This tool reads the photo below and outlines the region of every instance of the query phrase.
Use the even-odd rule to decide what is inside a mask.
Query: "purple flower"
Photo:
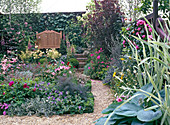
[[[57,92],[55,89],[55,94]]]
[[[55,97],[52,99],[55,100]]]
[[[79,110],[81,109],[81,106],[78,106]]]
[[[60,92],[60,96],[61,95],[64,93]]]
[[[3,115],[6,115],[6,111],[5,112],[4,110]]]
[[[47,95],[47,93],[44,94]]]
[[[50,99],[50,96],[47,98]]]
[[[57,97],[57,101],[60,101],[59,97],[58,99]]]

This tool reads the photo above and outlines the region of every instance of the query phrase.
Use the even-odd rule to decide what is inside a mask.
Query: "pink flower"
[[[113,58],[110,59],[113,60]]]
[[[91,57],[95,55],[93,54],[90,55]]]
[[[61,64],[64,64],[63,60],[62,62],[61,60]]]
[[[125,97],[127,96],[123,95],[120,97],[127,98]]]
[[[54,71],[53,73],[52,71],[52,75],[55,75]]]
[[[138,20],[137,25],[136,23],[137,26],[142,25],[146,22],[142,20]]]
[[[27,25],[29,23],[26,22],[23,24]]]
[[[141,29],[141,27],[140,27],[136,30],[140,31]]]
[[[66,76],[66,73],[63,73],[63,76]]]
[[[12,58],[13,61],[16,62],[16,58]]]
[[[136,48],[138,51],[139,48],[136,44]]]
[[[94,63],[92,60],[91,63]]]
[[[149,28],[149,32],[152,32],[152,28]]]
[[[105,63],[103,61],[100,63]]]
[[[98,58],[96,59],[100,59],[100,55],[96,57]]]
[[[3,113],[4,117],[6,115],[6,111],[4,111]]]
[[[5,92],[3,92],[3,95],[5,95]]]
[[[26,87],[29,89],[29,86]]]
[[[125,30],[129,31],[131,29],[129,27]]]
[[[19,32],[15,33],[19,35],[21,33]]]
[[[88,67],[88,69],[91,69],[91,67]]]
[[[27,84],[26,82],[23,86],[23,88],[27,88]]]
[[[148,39],[152,39],[153,38],[152,35],[147,36],[150,38]]]
[[[14,83],[14,81],[10,81],[12,82],[9,82],[9,86],[12,86]]]
[[[107,69],[109,67],[107,64]]]
[[[140,33],[138,32],[135,34],[138,35]]]
[[[127,46],[123,45],[124,48]]]
[[[123,43],[124,45],[126,41],[124,39]]]
[[[36,88],[34,88],[33,91],[34,93],[36,90]]]
[[[102,50],[102,48],[99,49]]]
[[[142,35],[142,38],[145,38],[145,35]]]
[[[119,102],[123,101],[122,100],[122,99],[117,97],[116,101]]]
[[[146,24],[147,27],[150,27],[149,24]]]

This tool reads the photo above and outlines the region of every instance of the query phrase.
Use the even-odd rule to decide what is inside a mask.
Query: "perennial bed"
[[[51,64],[31,63],[33,64],[22,64],[17,62],[17,59],[12,58],[14,62],[11,62],[11,59],[4,57],[1,62],[2,69],[4,73],[3,72],[1,78],[0,91],[0,115],[8,115],[12,116],[16,115],[20,116],[29,115],[33,115],[42,116],[40,115],[49,116],[59,114],[77,114],[88,113],[93,112],[94,100],[93,94],[91,92],[91,81],[87,79],[83,81],[84,80],[75,76],[75,69],[69,62],[66,64],[61,61]]]

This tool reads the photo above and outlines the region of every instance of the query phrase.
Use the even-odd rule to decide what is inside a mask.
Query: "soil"
[[[88,113],[72,115],[55,115],[51,117],[47,118],[48,117],[27,116],[18,117],[18,116],[11,117],[7,116],[0,116],[0,125],[95,125],[94,121],[103,116],[106,116],[100,112],[111,104],[114,99],[112,94],[108,86],[103,85],[101,81],[93,80],[92,81],[92,92],[94,96],[95,99],[94,104],[95,102],[94,108],[94,112],[92,113]]]

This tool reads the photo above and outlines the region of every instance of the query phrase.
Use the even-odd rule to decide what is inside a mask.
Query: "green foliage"
[[[0,7],[2,10],[2,12],[7,13],[23,13],[36,12],[38,10],[38,6],[41,1],[42,0],[26,0],[28,1],[20,0],[15,1],[17,0],[1,0],[0,3]]]
[[[145,111],[144,108],[146,108],[152,105],[153,106],[155,106],[155,104],[153,104],[152,100],[149,100],[150,105],[146,105],[148,104],[147,97],[149,96],[148,94],[152,92],[153,88],[152,84],[148,84],[144,86],[140,89],[142,90],[149,93],[145,94],[142,92],[133,93],[135,94],[127,101],[119,102],[114,102],[101,112],[104,114],[110,114],[105,117],[98,119],[96,125],[101,124],[101,123],[106,124],[106,122],[112,124],[118,124],[122,123],[127,124],[133,124],[137,122],[141,124],[160,124],[160,122],[159,121],[162,116],[162,112],[159,110],[154,111],[154,110]],[[111,119],[107,120],[109,116],[110,118]],[[131,99],[133,100],[129,101]],[[126,119],[128,118],[129,120]],[[149,88],[151,89],[148,89]],[[136,101],[133,101],[134,100]]]
[[[103,84],[108,85],[110,86],[112,90],[115,94],[115,98],[118,94],[118,96],[122,94],[124,92],[124,96],[125,95],[129,93],[127,92],[126,92],[119,87],[123,86],[130,87],[130,88],[136,86],[134,87],[139,88],[139,86],[136,76],[137,78],[137,70],[135,66],[134,66],[136,63],[134,59],[131,58],[133,57],[127,56],[123,57],[125,58],[118,59],[120,60],[122,64],[121,63],[121,67],[114,66],[114,65],[109,67],[107,73],[105,75],[105,79],[103,79]]]
[[[79,66],[79,61],[75,58],[71,58],[67,61],[70,62],[73,67],[78,68]]]
[[[136,60],[137,66],[136,64],[137,72],[137,79],[140,86],[140,89],[136,88],[132,89],[128,87],[122,86],[121,88],[125,91],[132,92],[136,91],[135,92],[132,97],[131,97],[115,108],[112,113],[111,113],[107,116],[103,118],[99,119],[99,123],[102,122],[106,125],[108,123],[113,124],[119,121],[115,120],[114,121],[115,114],[124,116],[129,117],[129,115],[131,116],[135,116],[135,120],[134,118],[132,119],[128,118],[129,123],[134,124],[141,124],[148,123],[157,125],[162,124],[169,125],[170,123],[170,112],[169,104],[170,100],[169,93],[170,90],[169,85],[169,62],[170,64],[169,50],[170,48],[168,43],[169,38],[165,37],[164,42],[160,42],[160,37],[153,28],[151,25],[153,33],[155,34],[152,34],[153,38],[151,39],[150,40],[147,33],[147,42],[140,38],[134,36],[134,38],[140,41],[142,45],[143,49],[143,57],[145,58],[141,58],[140,54],[138,52],[136,47],[130,42],[129,43],[130,46],[132,51],[132,57]],[[145,45],[148,46],[150,54],[148,56],[146,53]],[[132,104],[134,105],[135,103],[135,110],[133,110],[133,108],[128,109]],[[126,119],[121,119],[121,122],[127,123]],[[168,33],[170,32],[169,29],[165,23]],[[137,107],[143,108],[141,110],[137,110],[136,106]],[[117,101],[121,101],[123,100],[119,98]],[[128,40],[127,36],[125,38]],[[146,19],[147,23],[150,23],[147,21]],[[141,77],[141,73],[143,74]],[[132,110],[134,111],[129,111]]]
[[[73,78],[74,73],[73,68],[69,64],[65,66],[64,62],[56,62],[56,64],[43,65],[41,64],[28,64],[30,65],[21,64],[17,65],[18,69],[13,69],[14,71],[7,72],[6,76],[4,76],[5,80],[3,82],[0,86],[0,114],[7,114],[11,116],[18,115],[20,116],[25,115],[34,115],[40,116],[42,115],[49,116],[57,114],[67,114],[84,113],[93,112],[94,98],[91,92],[91,81],[85,82],[84,80],[84,84],[79,83],[76,78]],[[62,77],[66,75],[68,77]],[[40,80],[43,81],[45,82],[40,82]]]
[[[87,99],[87,88],[83,86],[80,84],[75,84],[70,76],[70,78],[63,77],[59,77],[59,80],[57,81],[58,83],[57,84],[57,88],[59,88],[59,90],[65,92],[69,91],[71,95],[74,95],[75,92],[78,92],[80,94],[81,98],[85,99],[86,101]]]
[[[85,68],[84,66],[85,71],[84,69],[84,74],[85,74],[90,76],[90,78],[95,79],[103,79],[107,70],[108,66],[109,68],[110,61],[109,57],[108,57],[103,53],[103,49],[101,47],[100,50],[95,50],[89,55],[89,59],[88,59],[90,62],[86,64]]]
[[[142,0],[141,2],[141,6],[137,7],[139,8],[137,9],[145,14],[150,13],[148,12],[152,12],[152,6],[153,0]],[[158,9],[158,10],[163,12],[167,17],[169,17],[168,13],[170,10],[169,4],[169,0],[158,0],[158,4],[159,2],[158,6],[159,4]]]
[[[83,26],[83,23],[79,21],[75,21],[73,20],[69,21],[69,22],[65,29],[65,36],[69,38],[67,39],[70,43],[72,46],[72,44],[77,46],[75,47],[82,47],[82,48],[86,47],[86,45],[84,41],[83,42],[83,37],[81,36],[83,36],[85,32],[84,30],[85,30]]]

